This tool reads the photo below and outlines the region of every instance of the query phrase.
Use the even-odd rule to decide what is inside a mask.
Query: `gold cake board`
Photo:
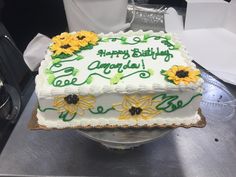
[[[106,128],[143,128],[176,128],[178,127],[189,128],[193,127],[202,128],[206,126],[206,120],[202,113],[200,107],[198,110],[198,114],[199,114],[201,118],[197,123],[188,125],[181,124],[179,125],[171,124],[173,125],[159,125],[155,124],[150,126],[145,125],[143,126],[121,126],[123,127],[117,126],[113,126],[109,125],[105,126],[98,126],[94,127],[90,126],[83,127],[85,126],[78,126],[67,128],[47,128],[46,126],[40,125],[38,123],[38,119],[36,115],[37,111],[37,109],[36,107],[32,114],[32,118],[30,120],[28,124],[28,128],[31,130],[49,130],[66,129],[88,129],[95,128],[99,129]]]

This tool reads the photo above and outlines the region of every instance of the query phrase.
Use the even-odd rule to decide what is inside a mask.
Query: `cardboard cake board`
[[[40,125],[38,123],[37,119],[38,119],[36,115],[37,111],[37,109],[34,110],[32,114],[32,118],[30,120],[28,124],[28,128],[31,130],[50,130],[67,129],[88,129],[95,128],[99,129],[106,128],[175,128],[179,127],[188,128],[194,127],[198,128],[202,128],[206,126],[206,120],[202,113],[200,108],[199,107],[198,114],[199,114],[201,118],[198,122],[194,124],[186,125],[182,124],[178,125],[172,124],[174,125],[158,125],[146,126],[148,125],[140,126],[131,126],[133,127],[125,126],[121,127],[115,126],[109,126],[111,125],[103,126],[98,126],[94,127],[90,126],[83,127],[85,126],[78,126],[67,128],[47,128],[46,126]]]

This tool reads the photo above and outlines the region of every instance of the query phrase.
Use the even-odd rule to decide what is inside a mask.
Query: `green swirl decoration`
[[[38,104],[38,110],[41,112],[45,112],[49,110],[58,110],[56,108],[52,108],[48,107],[50,108],[46,108],[42,109]]]
[[[160,36],[156,35],[150,36],[149,34],[145,34],[143,37],[139,37],[137,36],[133,37],[131,41],[127,41],[127,38],[125,37],[116,38],[116,37],[101,38],[100,41],[101,42],[107,42],[111,41],[114,42],[119,41],[122,43],[120,44],[129,45],[135,45],[141,43],[146,43],[149,39],[160,40],[162,44],[163,44],[168,47],[169,50],[176,50],[180,48],[181,47],[180,44],[173,44],[170,42],[171,38],[171,37],[167,35],[168,36]]]
[[[59,119],[61,119],[65,122],[67,122],[73,120],[77,114],[78,113],[74,113],[68,120],[68,117],[69,113],[67,112],[61,112],[59,116]]]
[[[95,114],[105,114],[110,111],[113,110],[115,110],[113,107],[106,109],[105,110],[103,106],[98,106],[95,111],[91,109],[89,109],[90,113]]]
[[[185,107],[190,103],[191,103],[193,99],[199,96],[202,96],[202,94],[200,93],[197,94],[192,96],[185,104],[182,100],[178,100],[179,98],[179,96],[177,95],[168,95],[165,93],[161,94],[160,94],[153,97],[153,101],[154,100],[158,98],[161,98],[161,102],[160,103],[156,105],[156,109],[159,110],[161,110],[167,112],[172,112]]]

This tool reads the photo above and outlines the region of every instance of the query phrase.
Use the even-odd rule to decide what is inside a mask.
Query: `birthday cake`
[[[97,34],[87,31],[81,31],[70,33],[63,33],[53,38],[39,69],[39,73],[36,79],[36,92],[38,100],[37,119],[40,126],[51,128],[95,128],[136,127],[188,127],[197,126],[202,119],[198,112],[202,94],[202,87],[203,81],[200,75],[200,72],[192,62],[184,47],[178,39],[172,34],[161,32],[156,33],[152,31],[145,32],[141,31],[133,32],[133,31],[103,34]]]

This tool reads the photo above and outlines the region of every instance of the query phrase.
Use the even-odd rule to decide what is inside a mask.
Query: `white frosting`
[[[108,118],[110,119],[102,118],[98,118],[100,119],[94,118],[87,119],[85,118],[79,118],[69,122],[64,122],[59,119],[53,120],[49,120],[43,116],[41,112],[37,113],[38,122],[40,125],[44,125],[48,127],[49,128],[67,128],[81,126],[85,127],[89,126],[93,127],[100,126],[105,126],[109,125],[110,126],[130,126],[128,127],[137,126],[151,126],[155,125],[164,126],[178,125],[182,124],[187,126],[190,125],[195,124],[199,121],[200,121],[201,117],[196,113],[191,117],[183,117],[185,118],[179,117],[174,117],[164,118],[160,117],[156,119],[140,120],[138,121],[130,119],[128,120],[120,120],[116,118]]]
[[[36,78],[36,92],[37,94],[38,98],[70,93],[79,93],[83,95],[91,94],[97,96],[106,93],[136,93],[145,92],[153,93],[165,90],[167,91],[195,89],[202,85],[203,80],[199,79],[197,83],[188,85],[175,85],[167,82],[160,73],[161,69],[167,70],[174,65],[192,66],[195,69],[195,65],[191,62],[191,59],[185,49],[180,40],[179,40],[173,35],[169,33],[165,33],[161,32],[157,33],[150,31],[145,32],[141,31],[133,32],[133,31],[103,34],[99,34],[100,37],[126,37],[129,42],[135,36],[143,37],[144,34],[165,36],[170,35],[172,44],[181,44],[181,48],[178,50],[170,50],[174,57],[168,62],[164,62],[164,57],[158,57],[155,61],[150,57],[144,57],[136,58],[130,57],[130,61],[140,63],[142,58],[145,63],[145,69],[151,69],[154,71],[154,75],[146,79],[140,78],[138,73],[122,80],[117,85],[111,85],[109,80],[103,78],[98,76],[93,76],[93,81],[90,85],[85,84],[81,86],[77,86],[55,87],[49,84],[47,80],[47,76],[45,74],[45,69],[52,65],[51,52],[48,50],[44,61],[43,60],[39,69],[39,74]],[[80,53],[85,58],[81,60],[63,63],[63,67],[72,66],[79,69],[78,82],[84,81],[88,76],[90,74],[95,72],[104,75],[103,70],[97,69],[89,72],[88,67],[93,61],[98,60],[102,63],[127,63],[128,59],[116,58],[117,57],[110,58],[109,56],[103,57],[99,57],[96,52],[102,49],[106,49],[107,51],[118,50],[128,50],[130,51],[134,48],[138,48],[141,50],[145,50],[149,47],[153,47],[158,46],[160,51],[168,50],[167,46],[163,45],[160,41],[150,38],[147,43],[139,43],[135,45],[124,45],[118,40],[115,42],[101,42],[91,50],[85,50]],[[117,73],[117,69],[113,69],[110,74],[105,76],[113,77]],[[126,75],[138,70],[127,69],[122,73]],[[65,79],[72,79],[74,76],[69,76]],[[67,59],[76,58],[73,56]]]
[[[192,100],[187,106],[172,112],[168,113],[163,111],[155,117],[147,120],[140,119],[138,121],[134,119],[122,120],[118,119],[120,113],[114,110],[110,111],[105,114],[93,114],[88,111],[82,116],[77,115],[73,120],[68,122],[64,122],[59,118],[59,114],[57,111],[51,110],[44,112],[40,112],[38,109],[37,115],[39,124],[44,125],[51,128],[62,128],[74,126],[102,126],[107,125],[122,126],[126,125],[130,126],[141,125],[139,126],[145,125],[149,125],[149,126],[157,124],[158,125],[174,125],[172,124],[179,125],[181,124],[188,125],[198,122],[199,118],[195,116],[198,114],[196,112],[199,106],[201,99],[201,95]],[[92,109],[96,111],[97,106],[102,106],[106,109],[111,107],[115,103],[121,103],[124,95],[116,94],[103,94],[103,95],[96,97],[96,104],[94,109]],[[201,88],[193,91],[177,92],[170,92],[167,94],[173,95],[177,95],[178,93],[179,99],[177,100],[181,100],[185,103],[189,101],[193,95],[197,94],[197,93],[201,92]],[[53,100],[52,96],[47,98],[43,98],[39,99],[39,104],[41,105],[41,109],[52,107]],[[159,92],[154,95],[160,94]],[[174,103],[178,102],[176,100]]]
[[[134,58],[130,57],[130,61],[136,61],[140,63],[141,59],[145,60],[145,69],[151,69],[155,72],[151,77],[144,79],[140,78],[138,74],[122,79],[118,84],[114,85],[110,84],[110,81],[98,76],[94,76],[92,84],[85,84],[81,86],[75,86],[55,87],[49,84],[44,70],[52,65],[51,52],[48,50],[44,61],[42,61],[36,81],[36,91],[40,107],[44,109],[49,107],[53,107],[54,96],[71,94],[88,95],[88,94],[96,96],[96,102],[95,109],[99,106],[103,106],[105,109],[109,108],[115,103],[122,103],[123,95],[132,93],[139,94],[149,94],[156,95],[162,93],[166,93],[172,95],[178,95],[180,100],[186,103],[195,95],[202,92],[201,86],[204,81],[200,78],[196,84],[183,85],[183,84],[175,85],[166,81],[160,73],[162,69],[167,70],[174,65],[179,65],[195,67],[185,49],[179,40],[173,35],[161,32],[157,33],[150,31],[145,32],[141,31],[134,32],[132,31],[124,32],[104,34],[99,34],[100,37],[126,37],[128,41],[135,36],[143,37],[144,34],[165,36],[170,35],[173,44],[179,43],[182,47],[178,50],[170,50],[174,57],[168,62],[165,62],[163,57],[155,60],[149,57]],[[197,113],[201,99],[200,95],[191,101],[186,107],[181,108],[169,113],[163,111],[155,117],[147,120],[139,119],[140,120],[132,119],[122,120],[118,119],[120,113],[114,110],[110,111],[105,114],[93,114],[87,110],[83,116],[76,115],[72,121],[65,122],[61,119],[59,119],[59,113],[55,110],[50,110],[43,112],[37,110],[38,123],[49,128],[61,128],[81,126],[104,126],[108,125],[115,126],[142,126],[146,125],[150,126],[155,125],[178,125],[182,124],[189,125],[199,122],[200,118]],[[154,40],[150,38],[147,43],[141,43],[134,45],[122,45],[119,40],[115,42],[101,42],[91,50],[85,50],[80,53],[85,58],[78,61],[67,62],[63,63],[63,67],[74,67],[80,71],[77,77],[78,81],[84,81],[88,76],[90,74],[94,72],[104,75],[102,70],[96,70],[90,71],[87,69],[90,63],[96,60],[106,63],[126,63],[127,59],[118,58],[102,57],[97,56],[97,51],[101,49],[106,49],[107,51],[116,50],[130,50],[134,48],[139,48],[140,50],[144,50],[150,47],[158,46],[160,51],[168,50],[167,46],[163,45],[159,40]],[[111,73],[106,76],[113,77],[117,72],[117,70],[111,70]],[[132,69],[127,69],[122,73],[125,75],[132,73]],[[72,79],[72,76],[68,76],[67,79]],[[67,59],[74,58],[73,56]]]

